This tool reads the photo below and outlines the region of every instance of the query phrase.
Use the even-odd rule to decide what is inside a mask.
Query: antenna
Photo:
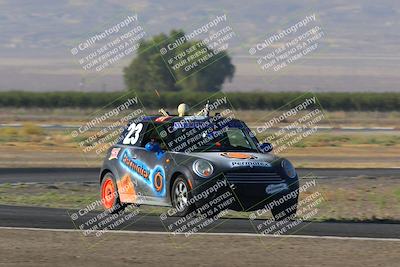
[[[210,113],[209,106],[209,100],[207,100],[204,110],[204,115],[208,117]]]
[[[207,101],[204,108],[195,114],[195,115],[199,116],[201,115],[206,116],[208,117],[210,113],[209,104],[209,100],[207,100]]]
[[[164,116],[169,116],[170,115],[169,112],[168,112],[162,108],[161,109],[160,108],[158,112],[162,114]]]

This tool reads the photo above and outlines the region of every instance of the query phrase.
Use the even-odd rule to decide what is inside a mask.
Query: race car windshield
[[[176,129],[170,137],[174,139],[168,143],[174,146],[169,148],[174,151],[185,152],[214,152],[212,151],[221,152],[258,152],[257,147],[253,140],[249,137],[243,129],[232,127],[225,127],[221,128],[213,126],[215,127],[201,128],[190,128]]]

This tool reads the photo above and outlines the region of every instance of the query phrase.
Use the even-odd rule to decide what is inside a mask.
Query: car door
[[[142,180],[142,178],[147,176],[146,169],[142,166],[138,160],[137,154],[138,148],[140,148],[141,141],[143,138],[148,123],[144,122],[137,122],[133,121],[126,127],[121,135],[121,139],[119,140],[119,144],[124,149],[120,152],[119,161],[119,175],[120,179],[118,187],[121,195],[130,202],[136,199],[135,195],[143,195],[143,191],[147,189]],[[126,193],[121,187],[129,187],[130,181],[131,181],[134,189]]]
[[[150,122],[145,124],[145,128],[142,128],[140,142],[138,138],[138,145],[130,148],[130,153],[131,161],[128,163],[133,166],[131,168],[141,193],[144,197],[146,203],[160,205],[167,204],[166,197],[166,181],[165,158],[165,154],[164,150],[152,151],[146,148],[146,144],[150,142],[159,144],[163,144],[159,135],[157,127],[154,123]]]

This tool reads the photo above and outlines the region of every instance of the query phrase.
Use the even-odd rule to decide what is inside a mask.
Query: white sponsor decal
[[[267,162],[255,161],[231,161],[231,167],[252,167],[271,167],[271,164]]]
[[[118,155],[121,149],[122,148],[113,148],[110,153],[109,160],[116,159],[118,158]]]
[[[140,136],[140,133],[143,127],[143,124],[141,123],[137,124],[133,123],[129,126],[128,131],[129,131],[125,138],[124,137],[123,144],[126,145],[134,145],[138,140]]]
[[[284,183],[279,183],[281,184],[276,184],[268,185],[265,190],[267,194],[273,194],[284,190],[288,190],[288,186]]]

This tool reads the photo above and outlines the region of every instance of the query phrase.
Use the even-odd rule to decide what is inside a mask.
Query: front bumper
[[[299,188],[299,181],[297,176],[291,179],[284,178],[281,174],[274,172],[225,172],[227,173],[222,173],[215,177],[210,179],[194,179],[195,185],[192,193],[197,195],[210,188],[218,182],[225,182],[227,188],[219,188],[218,191],[209,194],[208,197],[195,202],[197,207],[204,205],[208,201],[216,198],[229,190],[235,198],[235,200],[229,208],[238,211],[252,211],[262,208],[267,203]]]

